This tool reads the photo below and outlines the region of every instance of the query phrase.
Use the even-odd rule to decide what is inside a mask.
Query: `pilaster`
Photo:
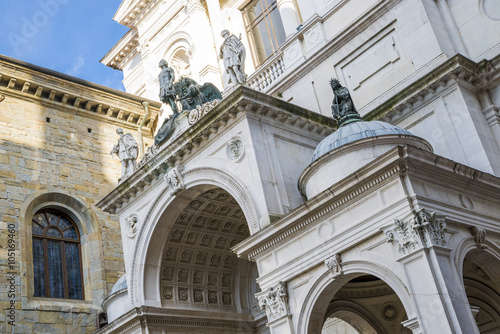
[[[403,220],[396,219],[392,227],[384,231],[388,242],[394,245],[398,260],[403,265],[409,285],[408,287],[417,307],[420,330],[416,328],[415,321],[404,325],[415,333],[479,333],[478,329],[473,318],[464,288],[450,255],[451,249],[447,247],[445,217],[422,209],[413,213],[411,218]]]

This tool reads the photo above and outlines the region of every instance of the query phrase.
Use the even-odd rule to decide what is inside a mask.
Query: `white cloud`
[[[78,56],[78,57],[70,70],[66,71],[66,74],[70,75],[75,76],[81,73],[81,70],[85,63],[85,59],[81,56]]]

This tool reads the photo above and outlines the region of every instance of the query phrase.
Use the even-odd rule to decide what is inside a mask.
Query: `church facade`
[[[119,215],[122,228],[126,276],[104,304],[110,323],[101,333],[135,332],[356,333],[492,333],[500,329],[498,270],[500,266],[498,245],[500,141],[498,67],[500,52],[498,5],[490,1],[337,1],[316,0],[192,1],[123,1],[114,19],[131,29],[101,62],[123,71],[126,90],[152,98],[159,92],[157,63],[163,58],[179,77],[188,76],[200,83],[211,81],[224,90],[222,102],[180,114],[174,134],[160,146],[159,153],[125,183],[116,188],[96,205],[105,211]],[[225,28],[247,48],[243,66],[248,75],[245,85],[232,85],[227,66],[219,56]],[[337,126],[329,117],[336,104],[328,81],[334,77],[347,90],[363,120]]]
[[[500,6],[493,0],[187,0],[181,1],[123,0],[113,19],[131,29],[100,61],[123,72],[126,94],[1,58],[0,102],[5,128],[2,138],[2,170],[7,181],[3,189],[1,242],[10,243],[3,231],[15,226],[19,264],[14,270],[16,328],[2,325],[1,332],[17,332],[180,333],[416,333],[497,333],[500,329],[500,71]],[[161,65],[172,69],[175,83],[186,77],[200,85],[210,82],[221,90],[223,97],[172,116],[171,104],[159,103]],[[108,156],[118,139],[117,126],[138,139],[141,161],[133,173],[119,180],[119,161]],[[244,84],[235,83],[224,59],[225,30],[246,49],[240,68],[246,73]],[[31,115],[33,130],[27,135],[22,121],[12,115],[12,110]],[[169,125],[169,135],[153,145],[153,138],[164,123]],[[54,242],[61,243],[65,256],[54,256]],[[339,102],[340,87],[345,87],[350,102]],[[2,262],[2,274],[10,279],[9,260]],[[65,271],[60,273],[48,258],[51,253]],[[2,303],[9,309],[8,291],[2,291]],[[75,128],[66,129],[69,118],[77,120]],[[27,162],[26,146],[34,158]],[[80,261],[80,269],[71,264]]]

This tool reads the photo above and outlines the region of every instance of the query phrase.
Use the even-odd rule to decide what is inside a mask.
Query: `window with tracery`
[[[74,299],[83,299],[83,286],[80,236],[76,224],[66,215],[60,211],[52,210],[43,210],[34,215],[32,222],[32,240],[34,287],[34,297],[44,297]]]
[[[265,59],[275,52],[282,43],[286,40],[286,36],[280,14],[278,10],[276,0],[252,0],[243,10],[243,15],[245,20],[246,30],[252,47],[252,51],[257,62],[259,64],[265,61]]]

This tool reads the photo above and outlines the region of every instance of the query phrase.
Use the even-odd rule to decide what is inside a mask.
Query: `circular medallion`
[[[227,156],[228,156],[230,160],[234,161],[234,162],[239,160],[243,155],[244,151],[243,143],[241,139],[237,138],[232,138],[227,144]]]

